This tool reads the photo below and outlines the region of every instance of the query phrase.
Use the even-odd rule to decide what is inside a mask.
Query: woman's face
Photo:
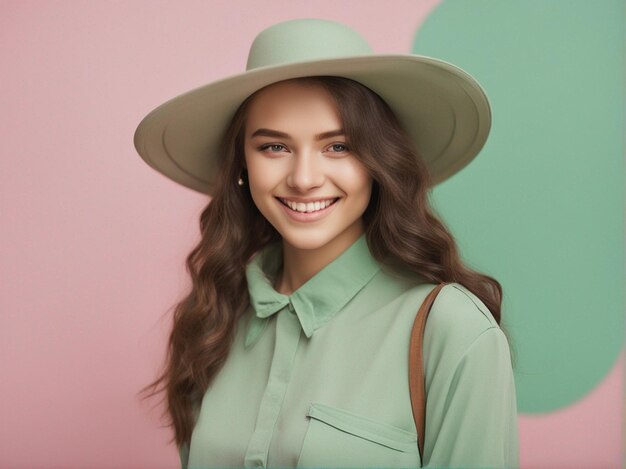
[[[334,242],[347,247],[363,233],[362,215],[370,200],[372,180],[366,169],[351,151],[341,129],[342,123],[332,97],[321,87],[281,81],[264,89],[250,103],[245,128],[245,158],[251,195],[258,209],[283,237],[283,241],[298,249],[317,249]],[[324,209],[329,201],[334,203]],[[281,200],[292,205],[287,207]]]

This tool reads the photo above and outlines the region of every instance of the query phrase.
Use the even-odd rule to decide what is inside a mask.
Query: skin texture
[[[362,216],[369,202],[372,188],[372,179],[365,168],[351,151],[344,135],[328,137],[318,141],[315,137],[321,133],[341,129],[342,123],[332,97],[322,87],[286,82],[280,82],[264,88],[251,102],[245,126],[245,161],[252,198],[260,211],[283,237],[283,270],[276,281],[276,290],[284,294],[291,294],[351,245],[364,231]],[[276,197],[302,197],[318,199],[340,197],[332,211],[317,221],[300,222],[290,218]],[[289,135],[289,137],[251,136],[260,128],[275,130]]]

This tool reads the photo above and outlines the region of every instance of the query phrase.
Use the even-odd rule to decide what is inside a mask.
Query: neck
[[[276,291],[285,295],[290,295],[315,275],[336,258],[355,242],[364,231],[362,223],[359,219],[359,221],[332,240],[324,245],[314,249],[303,249],[295,247],[283,239],[283,268],[279,273],[276,280],[275,287]]]

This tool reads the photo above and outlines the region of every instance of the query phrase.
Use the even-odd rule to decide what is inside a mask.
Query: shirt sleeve
[[[509,346],[505,335],[499,327],[490,327],[481,333],[466,350],[453,370],[438,369],[433,373],[448,376],[438,376],[439,381],[448,383],[446,391],[428,395],[425,428],[424,467],[462,467],[519,468],[519,450],[516,395]]]

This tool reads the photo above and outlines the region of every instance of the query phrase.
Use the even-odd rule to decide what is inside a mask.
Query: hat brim
[[[410,54],[383,54],[300,62],[255,69],[216,81],[173,98],[151,111],[140,123],[134,134],[134,144],[139,154],[149,165],[169,178],[193,190],[212,195],[218,172],[218,147],[223,134],[239,105],[251,94],[267,85],[291,78],[315,75],[341,76],[358,81],[380,95],[393,109],[430,171],[433,184],[438,184],[465,167],[482,149],[491,128],[491,112],[487,96],[477,81],[462,69],[442,60]]]

